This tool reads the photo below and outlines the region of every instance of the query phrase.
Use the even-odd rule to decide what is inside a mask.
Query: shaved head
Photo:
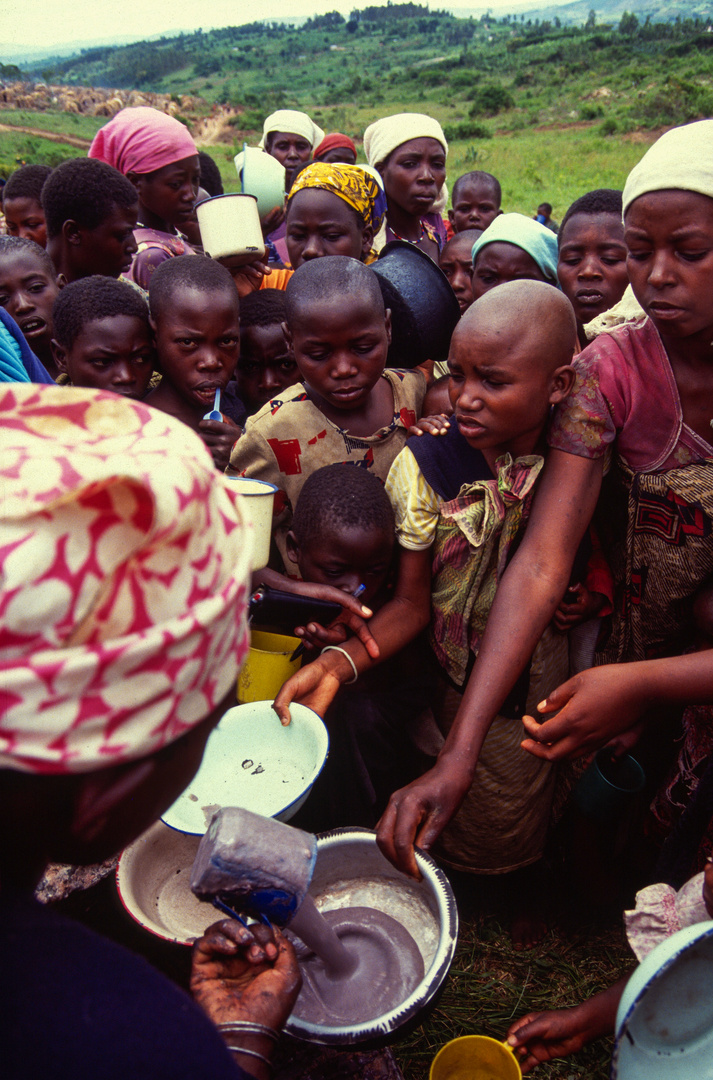
[[[519,280],[504,283],[484,294],[466,311],[454,331],[453,340],[462,339],[466,341],[475,337],[488,339],[504,359],[525,347],[531,355],[532,362],[542,364],[547,372],[571,363],[576,343],[576,319],[571,305],[563,293],[547,283],[529,280]]]

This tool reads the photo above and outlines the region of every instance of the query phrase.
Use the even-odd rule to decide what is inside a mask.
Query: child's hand
[[[608,600],[603,594],[589,591],[584,584],[580,583],[568,589],[555,614],[552,621],[557,630],[564,632],[597,615]]]
[[[239,296],[243,297],[260,289],[263,278],[270,274],[270,270],[267,264],[266,254],[263,254],[263,258],[244,265],[233,265],[229,256],[218,260],[229,270],[236,286]]]
[[[426,433],[434,435],[445,435],[450,426],[449,420],[445,412],[431,416],[423,417],[414,424],[408,428],[407,434],[410,436],[414,435],[420,436]]]
[[[291,720],[289,708],[293,702],[305,705],[323,718],[342,685],[342,681],[352,677],[353,673],[347,660],[337,652],[330,651],[301,668],[283,684],[273,703],[273,707],[283,726],[288,726]]]
[[[261,222],[261,227],[264,238],[277,229],[285,217],[285,209],[283,204],[274,208]]]
[[[230,419],[223,415],[223,421],[207,420],[201,420],[198,426],[201,436],[212,454],[215,466],[221,471],[225,471],[229,463],[231,451],[235,443],[242,433],[242,429]]]

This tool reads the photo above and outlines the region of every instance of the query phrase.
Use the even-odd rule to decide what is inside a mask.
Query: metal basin
[[[389,1035],[416,1017],[435,995],[448,973],[457,941],[458,919],[455,899],[447,878],[430,857],[417,850],[417,861],[423,877],[419,883],[405,876],[388,862],[378,849],[374,833],[366,829],[345,828],[318,835],[316,866],[309,891],[321,911],[358,906],[371,907],[384,912],[401,922],[414,939],[423,957],[425,973],[422,981],[410,995],[393,1010],[367,1022],[341,1026],[315,1025],[302,1020],[293,1012],[284,1029],[294,1037],[325,1045],[346,1045],[367,1042],[386,1041]]]

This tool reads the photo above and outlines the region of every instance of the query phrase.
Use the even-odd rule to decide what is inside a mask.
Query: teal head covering
[[[510,243],[520,248],[533,258],[548,282],[554,285],[558,285],[557,275],[558,249],[557,237],[554,233],[533,219],[518,213],[509,213],[497,216],[474,244],[472,250],[472,259],[474,265],[478,254],[483,248],[492,243],[499,242]]]

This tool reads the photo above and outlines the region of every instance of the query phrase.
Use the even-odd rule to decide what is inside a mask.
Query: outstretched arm
[[[454,722],[434,768],[407,787],[395,792],[377,828],[377,839],[384,854],[405,873],[418,877],[413,844],[430,848],[458,808],[471,783],[482,744],[492,722],[543,633],[565,592],[576,550],[592,516],[601,485],[602,461],[581,458],[555,450],[549,452],[524,539],[499,585],[478,656]]]
[[[392,656],[412,640],[428,623],[430,616],[430,580],[431,548],[418,551],[399,549],[398,578],[393,598],[373,616],[368,625],[374,640],[378,646],[378,662],[371,648],[369,652],[364,643],[356,638],[346,641],[342,647],[351,658],[358,674]],[[353,679],[354,669],[341,651],[330,650],[302,668],[283,685],[273,705],[283,724],[289,724],[289,704],[294,701],[307,705],[323,716],[342,685]]]

